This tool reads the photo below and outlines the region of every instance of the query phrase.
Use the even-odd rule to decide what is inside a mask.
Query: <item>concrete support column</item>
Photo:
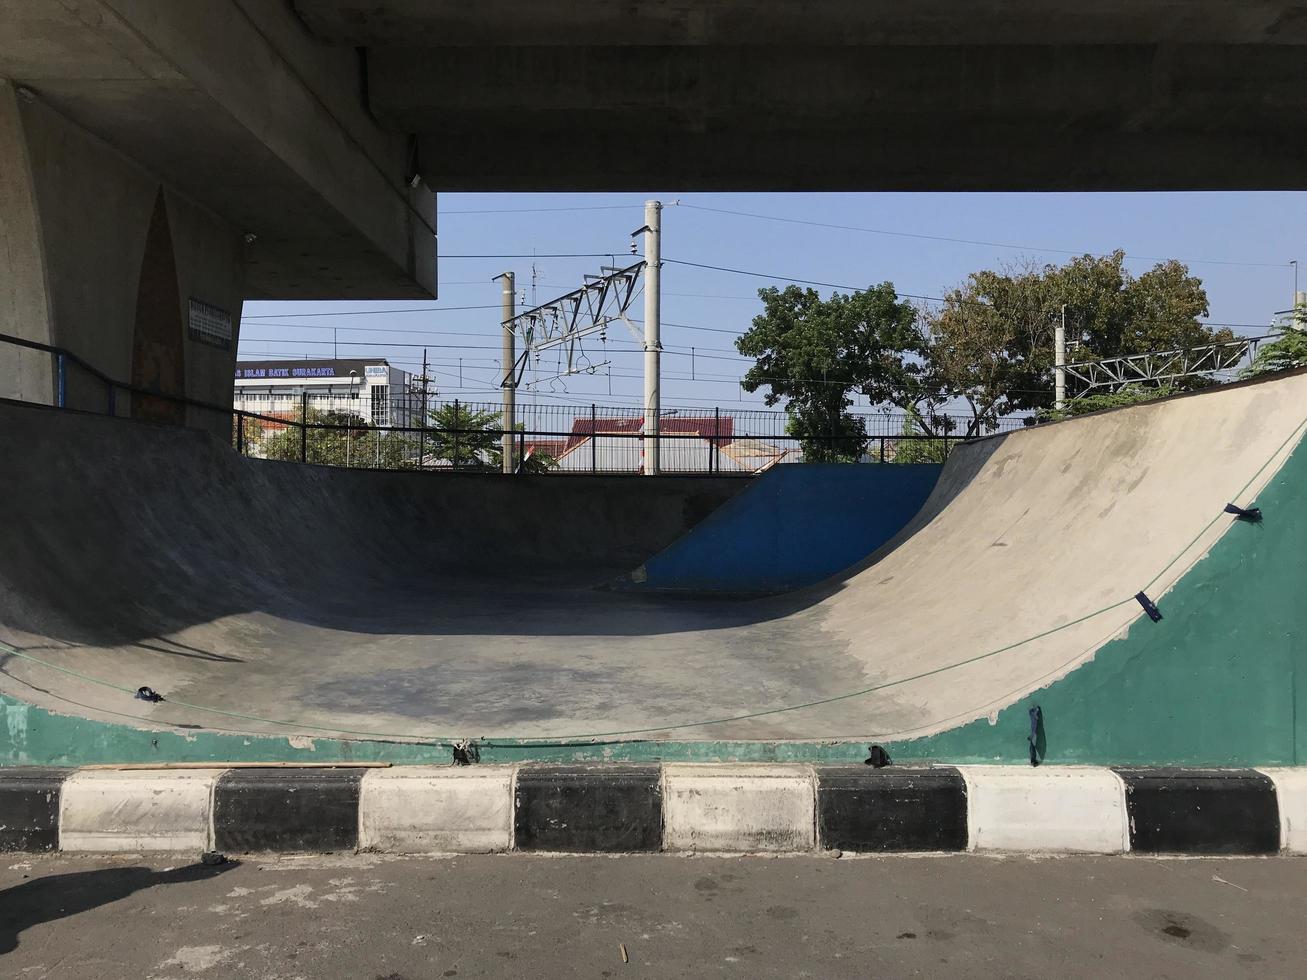
[[[49,314],[39,221],[35,205],[31,168],[21,124],[17,88],[0,79],[0,266],[0,333],[49,344]],[[51,404],[54,396],[53,364],[47,355],[6,344],[0,345],[0,397]]]
[[[230,405],[243,292],[243,245],[239,231],[161,181],[158,177],[64,116],[35,93],[0,80],[0,262],[0,332],[63,348],[114,381],[217,404]],[[1,345],[0,395],[51,404],[57,387],[52,356]],[[230,418],[157,400],[135,399],[119,391],[113,402],[116,413],[209,429],[225,438],[230,436]],[[64,386],[66,407],[105,412],[110,404],[107,386],[66,358]]]

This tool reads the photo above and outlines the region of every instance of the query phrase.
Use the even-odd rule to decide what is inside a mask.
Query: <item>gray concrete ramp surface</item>
[[[996,436],[958,447],[921,513],[885,547],[836,579],[788,596],[750,601],[616,594],[593,586],[640,563],[744,485],[713,479],[583,481],[347,471],[244,459],[202,434],[14,405],[0,406],[0,493],[7,514],[0,560],[0,640],[47,665],[1,654],[0,692],[52,711],[140,727],[188,726],[295,735],[306,728],[397,737],[560,738],[637,730],[654,739],[892,739],[939,732],[988,715],[1076,668],[1141,617],[1134,593],[1164,594],[1231,524],[1213,519],[1229,501],[1248,504],[1293,451],[1307,416],[1307,375],[1297,374]],[[138,701],[86,679],[155,688],[170,699],[157,705]],[[243,718],[213,717],[176,701],[238,712]]]

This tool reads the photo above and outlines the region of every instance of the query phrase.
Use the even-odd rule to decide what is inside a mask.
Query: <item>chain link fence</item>
[[[0,334],[0,345],[25,361],[26,387],[3,396],[65,408],[204,429],[229,439],[238,452],[253,457],[364,469],[572,474],[582,473],[639,474],[654,470],[670,474],[756,474],[777,465],[817,461],[880,464],[942,462],[962,436],[923,434],[906,415],[873,412],[858,416],[862,432],[832,436],[789,434],[785,412],[735,408],[667,408],[660,415],[657,436],[646,434],[642,410],[628,406],[572,405],[525,401],[516,408],[513,428],[505,430],[501,403],[436,400],[402,388],[383,401],[342,392],[280,394],[263,391],[227,407],[119,383],[63,349]],[[1021,428],[1022,419],[1005,419],[998,430]],[[953,431],[965,431],[969,420],[959,417]]]
[[[266,412],[238,411],[234,439],[237,449],[250,456],[361,468],[436,470],[503,470],[506,453],[512,472],[551,473],[644,473],[652,467],[650,446],[656,443],[659,473],[759,473],[773,466],[817,460],[868,463],[942,462],[962,436],[924,434],[906,414],[871,413],[859,417],[863,434],[797,437],[788,433],[786,413],[746,409],[668,408],[661,412],[657,437],[646,434],[642,410],[631,407],[526,403],[515,408],[515,426],[507,433],[501,403],[436,400],[408,394],[406,403],[386,407],[387,417],[407,419],[407,425],[378,425],[366,416],[371,408],[340,394],[300,393],[297,404]],[[1003,420],[1000,431],[1022,427],[1021,419]],[[965,431],[969,420],[958,418],[953,431]]]

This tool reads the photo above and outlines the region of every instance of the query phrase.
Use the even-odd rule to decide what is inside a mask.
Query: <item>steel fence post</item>
[[[714,424],[714,437],[712,443],[710,457],[710,473],[714,472],[718,468],[717,461],[717,457],[720,452],[720,422],[721,414],[720,407],[715,407]]]

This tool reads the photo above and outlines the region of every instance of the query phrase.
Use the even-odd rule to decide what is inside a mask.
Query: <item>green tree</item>
[[[557,468],[557,459],[550,454],[537,451],[529,454],[519,465],[522,472],[529,474],[538,474],[545,473]],[[499,457],[502,461],[502,451]]]
[[[867,438],[862,420],[850,413],[853,392],[863,394],[875,402],[915,407],[924,403],[934,408],[933,389],[925,361],[926,343],[915,308],[900,300],[889,282],[847,295],[838,293],[825,300],[813,289],[794,286],[758,290],[764,309],[735,344],[740,353],[756,360],[741,381],[746,392],[767,387],[764,399],[769,406],[786,400],[787,432],[800,439],[805,458],[811,461],[857,461],[866,450]]]
[[[909,438],[897,440],[893,459],[894,463],[942,463],[946,461],[949,451],[949,441],[943,438]],[[906,413],[901,432],[902,436],[917,437],[933,435],[927,431],[918,411],[910,408]]]
[[[358,468],[398,469],[412,466],[417,452],[416,437],[411,439],[402,434],[368,426],[363,417],[339,410],[321,411],[310,409],[308,413],[308,429],[302,438],[298,419],[292,421],[287,427],[264,438],[261,444],[264,456],[269,459],[300,462],[303,447],[305,461],[317,464]]]
[[[1241,372],[1240,377],[1248,378],[1307,366],[1307,331],[1290,328],[1277,340],[1260,346],[1251,364]]]
[[[1198,321],[1208,314],[1208,301],[1202,282],[1177,261],[1162,262],[1136,278],[1124,267],[1125,253],[1119,250],[1107,256],[1083,255],[1060,266],[1028,264],[974,273],[962,285],[946,294],[944,306],[930,317],[930,361],[935,379],[948,396],[965,402],[971,415],[967,436],[995,428],[999,418],[1017,411],[1050,407],[1053,399],[1054,333],[1065,304],[1069,357],[1073,362],[1200,346],[1234,339],[1230,330],[1214,330]],[[1208,385],[1209,380],[1197,377],[1173,383],[1184,390]]]
[[[502,467],[501,440],[503,432],[500,412],[475,410],[463,405],[448,403],[431,410],[429,414],[430,427],[426,434],[429,453],[440,459],[449,461],[457,468],[493,469]]]
[[[1064,409],[1048,408],[1040,409],[1035,415],[1037,422],[1056,421],[1092,413],[1098,411],[1132,405],[1154,400],[1178,393],[1181,389],[1171,385],[1147,386],[1138,384],[1124,386],[1117,390],[1066,401]]]

